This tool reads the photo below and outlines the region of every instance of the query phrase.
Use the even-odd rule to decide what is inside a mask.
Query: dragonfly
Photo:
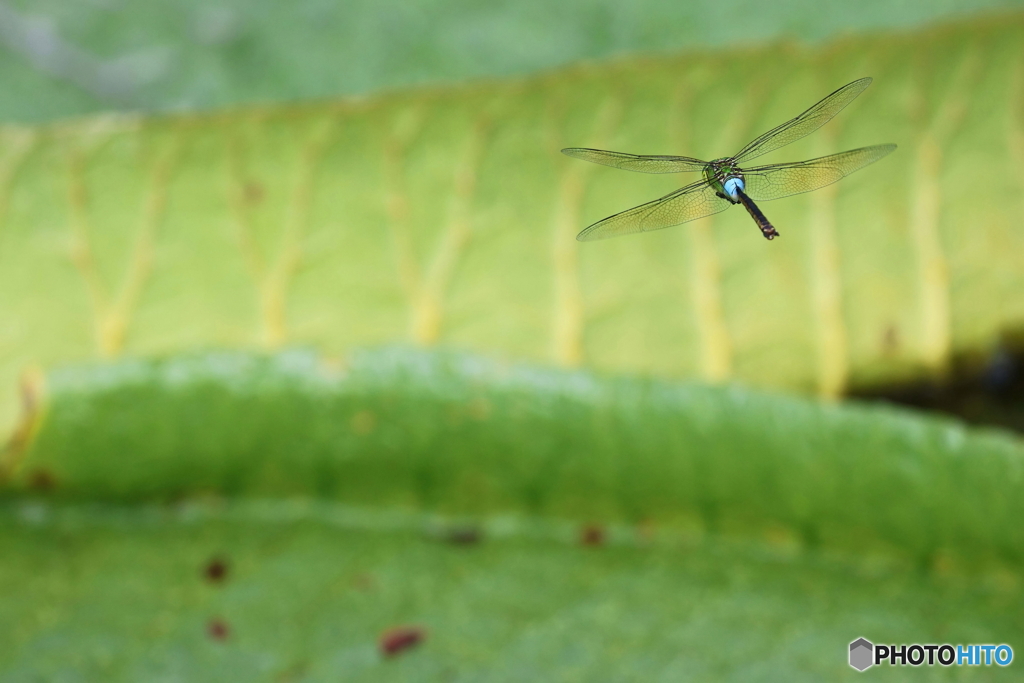
[[[771,240],[780,235],[755,202],[773,200],[822,188],[886,156],[896,149],[895,143],[869,146],[804,161],[747,167],[748,162],[796,141],[820,128],[848,105],[870,85],[872,78],[866,77],[852,82],[838,89],[796,117],[777,126],[753,140],[733,156],[706,161],[690,157],[666,155],[640,155],[586,148],[567,148],[560,151],[571,157],[625,170],[654,174],[700,172],[703,178],[660,198],[614,215],[592,224],[577,235],[577,240],[588,241],[667,228],[718,213],[740,203],[751,216],[766,239]]]

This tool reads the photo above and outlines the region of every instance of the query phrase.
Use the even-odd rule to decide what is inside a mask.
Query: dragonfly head
[[[738,202],[737,190],[743,190],[745,186],[741,169],[729,158],[712,160],[704,169],[705,178],[715,189],[718,194],[728,199],[734,203]]]

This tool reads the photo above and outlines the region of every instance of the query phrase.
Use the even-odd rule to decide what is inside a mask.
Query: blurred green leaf
[[[202,346],[255,348],[310,343],[330,354],[403,339],[561,364],[753,384],[837,396],[851,386],[943,374],[953,356],[983,355],[1024,320],[1024,234],[1016,227],[1024,200],[1024,24],[1021,17],[899,37],[861,38],[814,51],[765,49],[708,56],[648,59],[572,69],[524,81],[414,92],[330,105],[244,109],[224,114],[149,118],[101,118],[68,125],[3,130],[0,174],[0,387],[13,387],[23,369],[97,356],[162,354]],[[872,143],[897,142],[896,154],[828,189],[765,204],[783,238],[767,244],[739,209],[659,233],[581,245],[572,238],[587,223],[673,190],[686,179],[625,173],[566,158],[557,149],[579,144],[645,153],[682,152],[708,158],[734,151],[749,139],[805,108],[836,86],[871,73],[877,83],[822,131],[785,149],[785,158],[800,159]],[[0,392],[0,415],[11,421],[13,390]]]
[[[845,645],[860,635],[897,642],[1010,642],[1024,634],[1019,580],[1024,449],[1016,438],[880,407],[834,406],[728,388],[688,386],[501,364],[474,357],[393,350],[359,354],[342,370],[301,351],[266,357],[221,353],[70,368],[49,374],[19,478],[22,494],[8,489],[0,531],[7,558],[0,568],[0,592],[6,595],[0,638],[16,645],[0,654],[4,680],[83,675],[111,680],[153,679],[173,672],[192,681],[269,676],[358,680],[676,680],[832,680],[847,673]],[[427,628],[427,642],[392,662],[375,652],[379,634],[401,623]],[[210,561],[222,562],[226,579],[203,578]],[[210,637],[213,620],[226,624],[228,639]]]
[[[496,524],[477,546],[456,546],[439,541],[431,531],[435,520],[340,512],[335,509],[267,504],[154,508],[31,504],[5,507],[0,515],[0,592],[5,596],[0,616],[0,677],[12,683],[40,680],[342,681],[765,681],[806,682],[858,680],[846,661],[848,643],[861,635],[879,642],[1010,643],[1019,654],[1024,612],[1017,576],[968,579],[928,575],[879,562],[855,562],[744,544],[644,541],[623,533],[599,547],[581,546],[572,534]],[[926,671],[879,667],[868,672],[880,680],[1005,680],[1020,663],[1008,667],[931,667]],[[425,642],[389,660],[379,655],[378,638],[387,628],[409,624],[426,629]],[[225,562],[226,578],[216,585],[203,576],[210,561]],[[209,635],[215,621],[228,629],[223,641]]]
[[[294,0],[285,4],[268,0],[176,0],[77,2],[62,0],[17,0],[0,5],[0,44],[9,54],[0,64],[0,120],[34,121],[107,109],[191,109],[242,103],[332,97],[406,85],[523,74],[583,59],[597,59],[632,52],[674,51],[687,48],[760,43],[781,38],[816,40],[853,31],[903,29],[933,21],[1024,6],[1021,0],[950,0],[894,3],[886,0],[863,0],[855,4],[836,0],[780,0],[769,4],[747,0],[641,0],[625,3],[609,0],[550,3],[539,0],[488,2],[464,0],[371,1]]]
[[[47,398],[27,416],[28,446],[15,444],[23,488],[41,480],[60,498],[124,501],[173,500],[203,495],[325,498],[356,505],[407,507],[457,515],[521,514],[587,521],[664,524],[761,534],[784,533],[798,543],[865,551],[869,546],[920,563],[1024,562],[1024,538],[1017,522],[1024,513],[1024,454],[1018,441],[995,432],[970,432],[959,424],[881,408],[819,405],[805,400],[730,388],[674,385],[652,380],[603,379],[584,374],[499,364],[474,357],[384,350],[357,354],[343,372],[323,365],[314,354],[295,351],[265,358],[226,352],[153,361],[124,361],[50,373],[41,394]]]

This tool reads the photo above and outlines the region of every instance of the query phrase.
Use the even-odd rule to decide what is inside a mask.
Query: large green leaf
[[[508,365],[472,357],[395,350],[357,354],[344,370],[301,351],[267,357],[221,353],[70,368],[48,374],[17,451],[20,493],[9,488],[0,525],[6,560],[0,565],[0,635],[7,644],[0,661],[5,680],[78,676],[111,680],[290,676],[355,680],[678,680],[823,680],[844,674],[847,643],[864,634],[878,642],[1018,642],[1024,633],[1019,586],[1024,448],[1012,437],[880,407],[830,406],[732,388],[710,388]],[[381,661],[374,641],[389,625],[418,623],[430,631],[422,651],[396,662]],[[230,577],[223,586],[204,580],[203,568],[213,557],[227,563]],[[220,619],[232,630],[226,642],[208,638],[208,621]]]
[[[355,505],[406,506],[450,514],[488,515],[508,512],[573,519],[781,533],[800,543],[858,549],[874,546],[918,562],[1023,562],[1024,538],[1017,522],[1024,513],[1024,453],[1016,439],[966,432],[961,425],[878,408],[823,406],[797,399],[729,389],[624,379],[615,380],[422,352],[383,351],[357,354],[343,372],[323,365],[312,353],[295,352],[263,358],[233,352],[98,365],[51,373],[22,430],[8,452],[8,468],[19,466],[24,486],[45,480],[59,498],[126,501],[171,500],[206,494],[226,496],[315,496]]]
[[[850,386],[943,372],[953,354],[983,354],[1024,317],[1024,234],[1018,228],[1024,171],[1024,20],[1016,18],[897,37],[862,38],[816,50],[768,49],[676,58],[655,58],[576,68],[522,81],[420,91],[330,105],[244,109],[228,113],[143,119],[103,118],[37,129],[7,128],[0,149],[0,385],[0,415],[11,421],[15,379],[25,368],[99,356],[164,353],[200,346],[267,348],[306,342],[336,355],[356,346],[401,340],[454,346],[561,364],[692,377],[838,395]],[[785,149],[788,158],[804,158],[864,144],[897,142],[897,153],[831,188],[765,205],[783,238],[768,244],[739,210],[659,233],[580,246],[572,238],[586,223],[676,188],[683,179],[625,173],[562,157],[559,147],[576,144],[645,152],[679,151],[709,158],[726,153],[843,83],[869,72],[877,81],[859,101],[813,137]]]
[[[748,391],[624,379],[412,351],[351,354],[352,347],[401,340],[477,349],[499,355],[840,395],[847,387],[900,377],[942,375],[953,354],[981,354],[1021,321],[1020,209],[1024,174],[1024,21],[1014,18],[896,37],[860,38],[816,50],[786,47],[578,68],[522,81],[426,90],[363,101],[151,119],[104,118],[43,128],[5,128],[0,147],[0,426],[12,417],[15,378],[25,371],[26,416],[4,453],[0,516],[0,676],[6,680],[828,680],[857,675],[845,665],[847,642],[862,634],[878,642],[1008,642],[1020,650],[1022,445],[1015,437],[876,407],[823,405]],[[869,72],[878,81],[857,106],[791,152],[794,159],[887,140],[901,144],[899,155],[824,192],[765,207],[784,235],[768,246],[741,216],[725,216],[661,234],[580,247],[571,238],[585,223],[668,190],[673,182],[584,167],[555,153],[565,144],[720,156],[844,82]],[[380,633],[399,624],[421,624],[428,639],[391,662],[377,652]],[[213,346],[269,349],[311,343],[324,352],[192,354],[158,361],[119,359]],[[712,42],[750,22],[768,36],[774,26],[745,13],[715,34],[690,25]],[[930,678],[1001,678],[998,668],[936,669]],[[64,23],[67,34],[88,45],[98,24]],[[37,374],[32,369],[98,357],[102,363]],[[213,102],[247,100],[266,83],[254,82]],[[208,579],[213,558],[227,562],[227,581]],[[649,14],[661,37],[673,34],[672,23]],[[268,73],[269,92],[294,80]],[[320,63],[302,87],[321,87]],[[533,67],[511,60],[492,72]],[[898,680],[906,671],[871,672]]]
[[[573,534],[535,524],[524,530],[498,522],[480,544],[469,547],[446,544],[432,531],[437,520],[297,505],[191,506],[184,508],[31,505],[8,507],[0,514],[0,595],[0,676],[6,681],[466,681],[755,681],[806,682],[854,680],[858,673],[846,665],[848,642],[864,635],[877,643],[1010,643],[1019,657],[1024,637],[1023,605],[1016,575],[965,578],[927,574],[879,561],[832,558],[770,546],[684,541],[651,541],[623,532],[602,547],[580,546]],[[1008,666],[915,669],[879,667],[866,673],[881,680],[1010,680],[1020,663]],[[386,629],[409,623],[427,630],[423,645],[389,660],[379,654],[377,640]],[[204,578],[204,569],[215,559],[228,563],[227,580],[215,585]],[[214,622],[230,629],[224,641],[209,636]]]

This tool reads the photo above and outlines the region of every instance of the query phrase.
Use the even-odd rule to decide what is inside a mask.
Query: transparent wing
[[[850,103],[870,85],[872,79],[868,77],[852,82],[835,91],[798,116],[768,131],[751,142],[739,151],[733,158],[737,164],[761,156],[798,140],[813,132],[826,123]]]
[[[805,161],[762,166],[744,170],[745,193],[756,201],[767,201],[818,189],[833,183],[854,172],[884,157],[896,149],[896,144],[885,144],[851,150],[836,154]]]
[[[723,211],[732,205],[729,201],[718,196],[713,188],[705,181],[699,181],[675,191],[661,198],[633,208],[604,219],[583,230],[576,238],[580,241],[591,241],[621,235],[657,230],[683,223]]]
[[[649,155],[637,155],[625,153],[584,148],[567,148],[560,151],[568,156],[592,162],[625,170],[656,174],[701,171],[705,167],[706,162],[693,158],[677,156]]]

